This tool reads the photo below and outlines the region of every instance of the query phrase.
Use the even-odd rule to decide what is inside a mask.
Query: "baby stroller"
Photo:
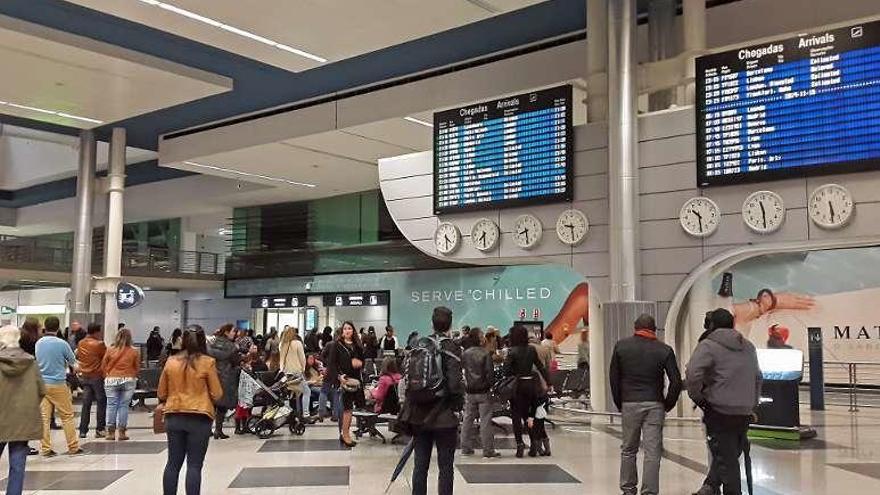
[[[292,394],[290,386],[295,385],[289,376],[283,374],[271,387],[259,380],[255,380],[261,390],[254,398],[255,407],[262,405],[262,411],[259,415],[255,414],[248,420],[247,429],[262,439],[266,439],[272,436],[275,431],[287,425],[291,433],[300,436],[305,433],[305,424],[302,418],[289,404]]]

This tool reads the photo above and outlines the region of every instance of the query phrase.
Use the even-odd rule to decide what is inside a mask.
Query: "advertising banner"
[[[880,383],[880,247],[820,251],[805,253],[769,255],[742,262],[731,269],[733,290],[732,297],[719,299],[718,303],[734,312],[737,328],[759,348],[796,348],[810,355],[810,331],[814,333],[813,342],[821,345],[825,362],[860,362],[877,363],[878,367],[864,366],[863,379],[872,383]],[[837,370],[834,365],[826,367],[826,382],[847,382],[847,368],[843,364]],[[723,280],[720,276],[712,286],[719,288]]]

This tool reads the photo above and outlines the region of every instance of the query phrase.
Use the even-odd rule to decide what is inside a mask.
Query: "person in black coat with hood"
[[[235,408],[237,404],[238,390],[241,356],[233,340],[235,330],[233,324],[225,324],[216,332],[213,341],[208,344],[208,355],[216,359],[216,366],[223,390],[223,397],[216,404],[214,439],[225,439],[230,438],[223,431],[223,424],[227,411]]]

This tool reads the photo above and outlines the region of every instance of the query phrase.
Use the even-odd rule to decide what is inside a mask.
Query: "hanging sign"
[[[125,282],[120,282],[117,287],[116,296],[118,309],[123,310],[134,308],[142,302],[144,298],[144,293],[141,288],[133,284]]]

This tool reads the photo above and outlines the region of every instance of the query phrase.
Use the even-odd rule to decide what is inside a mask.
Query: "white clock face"
[[[439,224],[435,232],[434,240],[437,251],[442,254],[447,255],[452,253],[459,247],[460,241],[460,233],[457,227],[450,223],[445,222]]]
[[[770,191],[758,191],[748,196],[744,202],[742,208],[743,219],[748,227],[755,232],[763,234],[768,234],[774,232],[780,228],[784,222],[785,218],[785,208],[783,200],[777,193]]]
[[[533,215],[527,214],[518,217],[515,222],[513,236],[516,244],[523,249],[530,249],[536,246],[541,240],[543,233],[543,227],[539,219]]]
[[[719,207],[715,202],[708,198],[702,197],[694,197],[685,202],[680,211],[680,223],[683,229],[690,235],[697,237],[705,237],[710,235],[716,231],[720,223],[721,216]]]
[[[827,184],[819,187],[811,195],[808,208],[810,217],[818,226],[828,229],[836,229],[845,226],[851,218],[854,211],[854,203],[851,195],[847,189],[837,184]]]
[[[493,249],[497,246],[499,238],[499,229],[496,223],[486,217],[477,221],[474,225],[471,231],[471,241],[475,248],[481,251],[489,251]]]
[[[557,236],[561,242],[567,245],[572,246],[576,245],[583,241],[589,230],[589,223],[585,214],[579,210],[572,209],[562,212],[558,218],[556,225],[556,230]]]

